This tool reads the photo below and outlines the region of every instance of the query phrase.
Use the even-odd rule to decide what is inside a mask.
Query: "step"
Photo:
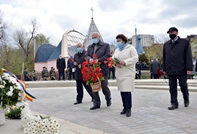
[[[169,90],[169,86],[149,86],[145,85],[147,86],[141,85],[135,85],[135,89],[141,89],[154,90]],[[189,91],[196,92],[197,92],[197,87],[192,87],[188,86]],[[178,85],[178,89],[180,92],[180,88]]]

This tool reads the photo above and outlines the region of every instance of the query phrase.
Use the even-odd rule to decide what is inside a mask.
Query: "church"
[[[57,46],[56,46],[49,44],[45,44],[39,45],[36,55],[34,65],[34,71],[35,69],[37,73],[41,72],[43,67],[47,67],[47,69],[50,69],[52,67],[56,68],[56,61],[59,57],[60,53],[67,61],[70,56],[74,56],[75,53],[77,53],[77,49],[76,47],[77,43],[82,43],[85,47],[86,50],[89,44],[90,45],[92,42],[92,33],[95,32],[99,32],[99,31],[94,21],[93,16],[89,27],[88,32],[86,36],[79,32],[79,31],[72,29],[73,30],[68,30],[63,34],[62,39]],[[102,38],[101,36],[101,40],[103,40]]]

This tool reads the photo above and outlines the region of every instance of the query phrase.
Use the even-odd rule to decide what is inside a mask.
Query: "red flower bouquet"
[[[159,69],[158,68],[157,74],[158,72],[158,76],[159,78],[164,75],[164,72]]]
[[[119,64],[120,64],[120,60],[118,58],[114,57],[115,58],[109,57],[111,58],[107,58],[107,60],[103,62],[106,64],[108,64],[108,67],[111,68],[114,66],[112,65]]]
[[[90,85],[91,86],[93,91],[96,92],[100,91],[101,89],[101,81],[104,80],[103,74],[100,72],[101,68],[100,70],[100,65],[101,63],[100,62],[96,62],[97,58],[98,59],[96,55],[94,53],[93,58],[93,60],[90,64],[88,60],[86,60],[86,61],[82,63],[82,75],[83,81],[85,81],[87,85]]]

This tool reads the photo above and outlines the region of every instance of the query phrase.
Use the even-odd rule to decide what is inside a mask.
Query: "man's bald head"
[[[76,45],[78,49],[79,48],[81,47],[82,49],[83,45],[80,43],[79,43]]]
[[[100,34],[97,32],[93,32],[92,35],[92,39],[93,39],[97,38],[100,42]]]

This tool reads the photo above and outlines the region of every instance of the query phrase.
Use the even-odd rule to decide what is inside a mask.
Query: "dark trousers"
[[[33,81],[28,77],[24,77],[24,80],[27,81]]]
[[[108,81],[107,77],[104,77],[105,80],[101,81],[102,89],[103,94],[105,95],[105,99],[106,101],[110,101],[111,99],[111,93],[108,87]],[[94,102],[93,101],[94,106],[100,106],[101,103],[99,95],[99,92],[93,92]]]
[[[181,89],[181,91],[183,95],[184,101],[189,101],[189,95],[187,81],[187,75],[170,75],[168,76],[169,80],[170,93],[171,97],[171,104],[174,105],[178,106],[177,93],[177,78],[179,81],[179,85]]]
[[[72,72],[72,70],[69,70],[69,80],[74,80],[75,78],[75,72]]]
[[[113,68],[109,68],[109,74],[108,79],[110,79],[111,75],[112,72],[112,79],[115,79],[115,67],[111,67]]]
[[[158,74],[153,74],[153,78],[155,79],[159,79],[159,78]]]
[[[61,75],[64,81],[65,80],[65,76],[64,72],[58,72],[58,80],[61,80]]]
[[[93,100],[93,97],[92,90],[91,86],[86,85],[86,84],[87,83],[82,80],[76,80],[77,91],[77,95],[76,99],[78,102],[82,102],[83,96],[83,86],[84,86],[86,90]]]
[[[132,96],[131,92],[120,92],[121,96],[124,109],[131,109],[132,107]]]
[[[137,72],[135,75],[135,79],[141,79],[141,71],[139,69],[139,75]]]

